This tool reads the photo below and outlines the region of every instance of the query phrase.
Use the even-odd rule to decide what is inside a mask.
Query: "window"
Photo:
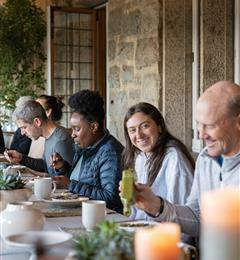
[[[104,77],[106,68],[105,61],[105,45],[103,51],[100,56],[99,45],[105,44],[105,34],[99,33],[100,29],[105,31],[105,15],[102,16],[98,14],[103,10],[83,9],[78,8],[56,7],[50,6],[49,11],[48,40],[48,66],[49,75],[48,79],[49,93],[55,96],[62,96],[65,104],[62,121],[60,122],[62,126],[69,127],[69,119],[71,111],[68,105],[68,100],[71,95],[82,89],[87,89],[98,90],[105,100],[105,90],[106,86],[105,77]]]

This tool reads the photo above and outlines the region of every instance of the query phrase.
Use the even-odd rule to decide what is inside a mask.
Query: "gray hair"
[[[26,102],[32,100],[33,100],[35,99],[31,96],[23,96],[21,97],[17,100],[15,104],[17,106],[15,107],[21,106]]]
[[[13,120],[22,120],[25,122],[30,124],[33,123],[34,119],[37,118],[44,120],[42,121],[47,121],[48,119],[44,109],[43,108],[37,101],[33,100],[28,100],[30,101],[27,101],[23,104],[21,106],[17,106],[13,113],[12,118],[13,116]]]

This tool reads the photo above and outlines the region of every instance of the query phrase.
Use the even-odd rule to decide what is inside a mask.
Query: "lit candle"
[[[180,256],[180,249],[178,246],[180,239],[180,228],[178,224],[172,223],[162,223],[152,228],[143,228],[136,231],[135,238],[135,252],[136,260],[178,260]]]
[[[235,188],[225,188],[223,189],[204,193],[201,198],[201,215],[202,219],[201,236],[201,260],[211,260],[215,259],[220,260],[240,259],[240,189]]]

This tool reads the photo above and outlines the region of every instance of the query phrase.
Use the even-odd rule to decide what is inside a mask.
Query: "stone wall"
[[[109,0],[108,6],[108,124],[110,131],[124,143],[123,132],[123,117],[129,106],[141,101],[151,102],[161,110],[171,133],[181,139],[191,151],[192,141],[192,14],[192,0]],[[200,93],[211,84],[219,80],[233,80],[233,58],[234,50],[233,46],[234,40],[233,30],[234,8],[234,0],[199,0],[200,20],[199,37],[199,55]]]
[[[161,94],[161,84],[162,86],[161,71],[162,63],[160,50],[162,47],[159,39],[159,35],[161,31],[160,14],[160,5],[159,1],[155,0],[139,1],[141,0],[110,0],[108,4],[108,95],[108,124],[110,131],[123,142],[123,119],[126,112],[129,107],[134,104],[141,101],[149,102],[159,107],[159,101]]]
[[[109,46],[108,53],[108,84],[109,108],[108,119],[110,131],[123,141],[123,128],[122,123],[124,115],[129,106],[141,101],[149,102],[158,107],[162,112],[165,118],[170,131],[191,147],[191,0],[186,1],[182,0],[168,1],[147,0],[143,1],[131,0],[117,1],[111,0],[108,5],[108,42]]]
[[[167,1],[163,1],[163,79],[163,96],[162,100],[163,104],[163,110],[166,122],[167,125],[172,134],[176,136],[184,142],[190,150],[192,137],[191,132],[192,123],[191,116],[192,106],[191,102],[192,88],[191,84],[192,48],[191,41],[192,43],[192,23],[191,25],[192,17],[192,0],[185,0]]]
[[[234,68],[234,47],[233,32],[234,26],[233,22],[234,14],[234,0],[221,0],[215,1],[202,0],[200,6],[202,15],[200,20],[202,29],[200,37],[201,47],[200,53],[201,57],[201,70],[200,77],[201,89],[205,89],[216,81],[226,79],[233,80]]]

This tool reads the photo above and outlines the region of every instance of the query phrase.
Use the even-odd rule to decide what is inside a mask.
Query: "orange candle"
[[[162,223],[152,228],[145,228],[137,230],[135,236],[135,252],[136,260],[178,260],[180,256],[180,249],[178,246],[178,242],[180,242],[180,228],[178,224],[172,223]]]
[[[236,259],[240,259],[240,245],[239,247],[240,239],[240,189],[236,188],[228,188],[230,187],[222,189],[204,193],[201,198],[201,215],[202,219],[201,232],[201,254],[203,260],[210,260],[214,259],[223,260]]]

